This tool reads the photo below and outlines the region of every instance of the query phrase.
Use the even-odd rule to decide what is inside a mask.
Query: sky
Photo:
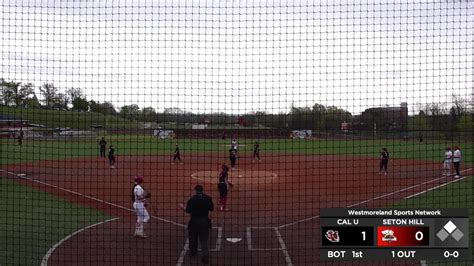
[[[246,1],[230,0],[148,1],[114,0],[80,1],[3,0],[0,7],[2,35],[0,39],[1,64],[0,76],[7,80],[31,82],[37,87],[46,82],[52,83],[63,91],[70,87],[81,88],[89,99],[112,102],[116,107],[131,104],[163,110],[167,108],[176,108],[199,113],[221,112],[232,113],[246,113],[254,111],[265,111],[271,113],[288,112],[291,106],[300,107],[311,106],[315,103],[343,108],[356,115],[368,107],[385,106],[399,106],[401,102],[407,102],[412,113],[421,105],[432,102],[449,103],[453,94],[468,98],[474,90],[474,1],[458,0],[353,1],[347,0],[307,1]]]

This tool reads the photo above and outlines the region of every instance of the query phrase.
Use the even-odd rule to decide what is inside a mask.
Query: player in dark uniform
[[[21,129],[18,137],[18,143],[21,147],[23,142],[24,136],[24,131],[22,130]]]
[[[221,211],[227,211],[226,205],[229,188],[229,187],[233,187],[233,184],[228,180],[229,176],[228,175],[229,167],[226,165],[222,165],[221,172],[219,173],[218,188],[220,196],[219,207]]]
[[[115,168],[115,161],[116,163],[115,154],[115,150],[113,145],[111,145],[110,144],[108,153],[109,167],[111,168]]]
[[[387,170],[389,158],[389,153],[386,148],[382,148],[382,150],[380,160],[380,169],[379,174],[385,173],[383,174],[386,175],[387,175]]]
[[[180,155],[180,150],[178,144],[175,145],[175,150],[173,159],[173,163],[176,163],[174,162],[179,161],[180,164],[182,164],[182,161]]]
[[[236,166],[237,158],[236,150],[231,148],[230,150],[229,148],[229,157],[231,165],[232,170],[234,170]]]
[[[259,155],[260,147],[259,142],[256,141],[254,144],[253,158],[252,162],[253,162],[257,159],[259,163],[261,160]]]
[[[99,142],[100,150],[100,157],[105,157],[106,155],[105,156],[106,151],[106,147],[107,143],[104,137],[103,136]]]

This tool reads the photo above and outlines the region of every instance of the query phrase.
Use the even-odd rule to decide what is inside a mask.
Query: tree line
[[[448,102],[440,102],[423,104],[419,104],[418,107],[419,113],[410,117],[408,127],[409,131],[419,132],[419,134],[430,131],[439,132],[449,138],[454,137],[453,132],[467,133],[472,135],[474,128],[474,92],[470,95],[471,99],[461,97],[457,95],[453,94]]]
[[[136,104],[122,106],[118,111],[112,103],[106,101],[101,103],[93,100],[88,100],[81,88],[70,88],[62,92],[52,83],[44,83],[38,88],[40,93],[39,98],[32,83],[23,83],[1,79],[0,105],[24,108],[38,108],[68,110],[100,113],[110,115],[117,115],[132,121],[151,122],[171,122],[180,124],[195,123],[217,124],[222,125],[239,124],[244,127],[261,127],[295,129],[332,129],[339,128],[342,121],[349,121],[352,116],[350,112],[333,106],[324,106],[316,103],[313,107],[292,107],[288,113],[271,114],[266,112],[259,111],[241,115],[229,114],[221,112],[209,114],[197,114],[185,111],[179,108],[165,108],[163,112],[159,113],[152,107],[141,108]]]
[[[81,88],[70,88],[62,92],[52,83],[45,83],[38,88],[40,93],[41,99],[37,95],[35,88],[32,83],[24,83],[12,81],[7,81],[2,78],[0,82],[0,104],[6,106],[11,106],[21,108],[28,108],[33,109],[38,108],[51,109],[70,110],[88,112],[94,112],[113,115],[118,114],[112,103],[108,102],[104,102],[102,103],[87,99]]]
[[[341,123],[346,122],[356,127],[356,123],[368,125],[367,131],[372,129],[373,121],[360,121],[360,116],[353,116],[349,111],[333,106],[327,106],[317,103],[310,107],[299,107],[291,106],[289,112],[283,112],[276,114],[258,111],[241,115],[229,114],[221,112],[209,114],[197,114],[185,111],[179,108],[165,108],[162,112],[158,112],[152,107],[141,108],[136,104],[126,105],[116,109],[112,103],[106,101],[102,102],[87,99],[82,89],[78,88],[69,88],[63,92],[51,83],[45,83],[38,88],[40,93],[39,98],[32,83],[23,83],[1,79],[0,88],[0,105],[24,108],[39,108],[68,110],[100,113],[108,115],[116,115],[132,121],[147,122],[156,122],[160,123],[169,122],[180,124],[198,123],[223,125],[238,124],[244,127],[255,127],[285,129],[305,129],[338,131],[341,127]],[[418,106],[419,114],[409,117],[407,127],[409,131],[472,131],[473,110],[472,106],[473,102],[453,94],[450,103],[430,103]]]

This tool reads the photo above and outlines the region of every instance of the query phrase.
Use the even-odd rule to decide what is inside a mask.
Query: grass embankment
[[[130,121],[117,116],[107,115],[96,113],[86,112],[68,111],[37,109],[28,109],[0,106],[0,113],[4,115],[12,116],[18,119],[28,120],[31,123],[44,125],[50,128],[56,128],[58,127],[63,128],[68,127],[72,129],[90,130],[92,125],[100,125],[106,129],[114,128],[127,129],[140,127],[139,123]]]

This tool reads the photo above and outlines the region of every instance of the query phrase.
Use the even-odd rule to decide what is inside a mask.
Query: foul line
[[[276,227],[247,227],[246,231],[247,239],[247,247],[249,251],[282,251],[283,255],[284,255],[287,266],[292,266],[293,264],[285,243],[281,234],[278,228]],[[280,248],[254,248],[252,244],[252,238],[251,234],[252,229],[269,229],[274,230],[275,234],[280,246]]]
[[[78,234],[93,227],[103,224],[114,221],[120,219],[118,218],[113,218],[104,221],[93,224],[78,230],[70,234],[62,239],[50,248],[44,256],[41,263],[41,266],[46,266],[48,265],[48,261],[50,257],[59,246],[69,239]]]
[[[22,174],[22,173],[19,174],[12,172],[2,169],[0,169],[0,171],[5,172],[5,173],[19,177],[23,177],[27,175],[26,174]]]
[[[187,250],[189,250],[189,238],[187,238],[185,242],[185,244],[182,251],[181,250],[180,256],[176,264],[176,266],[181,266],[183,264],[184,260],[184,259],[186,255]]]
[[[392,192],[368,199],[357,203],[346,206],[345,208],[350,208],[358,206],[363,204],[366,203],[380,199],[409,190],[427,184],[435,182],[439,180],[448,177],[446,176],[442,176],[419,184],[408,187]],[[277,227],[276,228],[280,229],[300,223],[315,219],[320,217],[320,215],[315,215],[317,216],[314,216],[303,219],[290,223],[281,225]],[[460,171],[461,173],[472,170],[474,168],[469,168],[464,170]]]
[[[288,266],[292,266],[293,264],[290,256],[285,243],[278,228],[274,228],[276,234],[280,244],[282,252],[283,252],[286,261]]]
[[[14,174],[18,176],[16,177],[34,182],[47,186],[63,191],[79,196],[96,201],[102,203],[121,209],[132,212],[135,212],[135,210],[110,202],[91,196],[78,192],[47,183],[42,181],[33,179],[29,177],[21,176]],[[172,224],[181,227],[185,228],[188,226],[176,222],[159,217],[152,215],[150,217],[163,222]]]

